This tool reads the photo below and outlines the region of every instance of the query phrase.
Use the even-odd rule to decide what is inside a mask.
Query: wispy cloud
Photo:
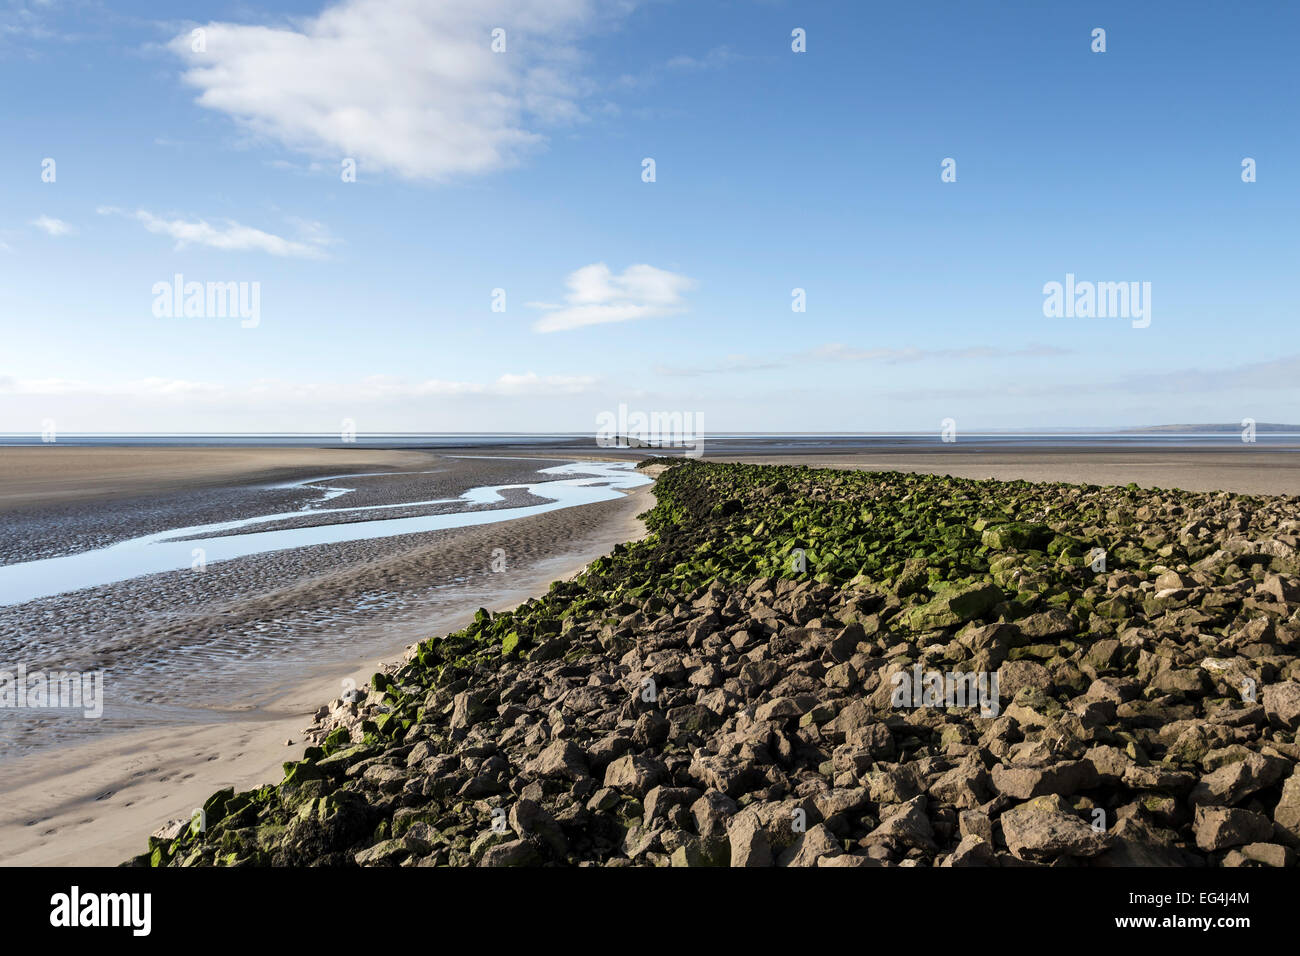
[[[542,333],[569,330],[592,325],[614,323],[664,316],[682,311],[685,305],[684,294],[695,286],[695,281],[685,276],[644,264],[628,266],[620,275],[614,273],[602,262],[578,268],[566,278],[565,304],[548,308],[548,313],[534,324],[534,330]],[[538,307],[547,308],[547,303],[534,303]]]
[[[62,220],[46,215],[41,215],[29,223],[51,236],[58,237],[76,234],[77,230],[74,226]]]
[[[31,3],[20,0],[10,0],[5,9],[0,10],[0,40],[12,37],[35,40],[47,40],[55,37],[56,33],[46,22],[46,15],[53,5],[46,0],[35,0]]]
[[[674,56],[667,61],[666,66],[669,70],[698,71],[723,68],[741,58],[725,44],[711,49],[701,56],[697,57],[685,54]]]
[[[692,377],[729,373],[777,370],[820,362],[878,363],[891,365],[936,360],[996,359],[1005,358],[1045,358],[1073,354],[1072,350],[1034,344],[1021,348],[1007,348],[984,346],[945,349],[905,348],[859,348],[840,343],[830,343],[803,350],[764,357],[741,354],[730,355],[707,366],[683,367],[661,366],[655,370],[663,376]]]
[[[721,358],[707,365],[697,366],[657,366],[655,370],[656,374],[668,377],[700,377],[720,374],[754,372],[776,370],[788,368],[793,362],[789,356],[779,357],[762,357],[743,354],[733,354]]]
[[[605,20],[621,17],[633,5],[631,0],[600,4],[592,0],[343,0],[292,26],[224,23],[205,24],[204,49],[196,53],[189,29],[170,42],[169,49],[188,64],[182,80],[199,90],[200,105],[226,114],[250,131],[292,149],[330,158],[336,169],[341,155],[357,159],[360,169],[390,170],[405,178],[439,180],[509,167],[546,140],[539,128],[583,120],[582,99],[589,86],[580,73],[576,39]],[[493,30],[504,28],[505,53],[492,51]]]
[[[221,225],[213,225],[205,220],[168,219],[144,210],[126,213],[115,207],[102,206],[97,210],[101,215],[122,214],[141,223],[149,232],[170,237],[175,241],[177,250],[194,244],[229,251],[258,251],[281,257],[318,258],[324,256],[324,248],[336,241],[320,223],[305,220],[291,219],[300,234],[299,239],[291,239],[230,220],[224,220]]]
[[[1067,381],[1055,380],[1047,382],[987,381],[975,386],[911,388],[892,392],[893,397],[912,399],[971,399],[998,395],[1016,398],[1061,398],[1082,394],[1108,393],[1119,394],[1168,394],[1178,396],[1194,395],[1201,397],[1222,392],[1292,390],[1300,379],[1300,354],[1270,360],[1216,368],[1197,367],[1172,370],[1138,372],[1102,379]]]
[[[136,400],[161,399],[184,399],[222,403],[252,402],[257,405],[271,401],[296,404],[341,403],[363,403],[438,397],[469,396],[546,396],[579,394],[594,388],[600,380],[591,376],[540,375],[533,372],[503,374],[491,381],[431,379],[409,381],[383,375],[345,382],[300,382],[266,379],[242,385],[156,377],[114,382],[98,382],[61,378],[23,379],[0,375],[0,394],[33,396],[126,397]]]
[[[658,83],[668,75],[686,73],[697,73],[722,69],[745,58],[726,45],[721,45],[710,49],[701,55],[679,54],[637,73],[628,73],[620,76],[617,81],[620,86],[633,89],[648,87]]]
[[[854,348],[841,343],[835,343],[817,347],[804,354],[811,358],[846,361],[876,361],[892,364],[933,359],[1012,358],[1031,358],[1060,356],[1072,354],[1072,350],[1036,344],[1014,349],[985,346],[943,349],[926,349],[911,347],[900,349],[879,348],[873,349]]]

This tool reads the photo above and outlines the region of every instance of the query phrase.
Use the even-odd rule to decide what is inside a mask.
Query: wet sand
[[[258,655],[279,652],[276,669],[287,676],[252,693],[247,686],[212,687],[201,661],[215,662],[215,650],[199,641],[199,664],[184,671],[208,700],[228,698],[225,713],[210,704],[174,722],[145,721],[143,728],[5,761],[0,793],[0,863],[113,865],[144,849],[144,836],[172,818],[185,817],[214,791],[228,785],[243,790],[280,779],[280,763],[301,757],[300,733],[323,702],[338,696],[345,677],[363,684],[382,662],[400,657],[407,644],[466,625],[479,605],[503,610],[547,589],[552,581],[570,575],[617,544],[642,534],[637,516],[653,504],[646,486],[618,500],[560,510],[500,524],[413,535],[397,551],[341,563],[340,571],[296,579],[251,601],[235,592],[232,607],[204,612],[215,619],[243,614],[245,621],[265,621],[317,604],[346,606],[354,593],[378,582],[397,588],[445,586],[409,614],[369,611],[345,627],[330,625],[304,629],[299,639],[284,639],[278,648],[258,647]],[[508,570],[494,573],[488,559],[496,547],[505,550]],[[226,621],[212,629],[219,639],[239,628]],[[123,610],[127,623],[144,620],[137,608]],[[180,635],[202,627],[191,620],[177,627]],[[159,697],[174,701],[177,688],[172,682]],[[128,641],[119,648],[124,655],[139,651]],[[103,621],[94,630],[108,641]],[[177,647],[168,644],[168,659],[174,659]]]
[[[120,449],[78,448],[72,456],[48,458],[49,480],[65,493],[44,501],[29,498],[32,483],[38,484],[36,458],[28,458],[21,468],[0,469],[0,516],[5,521],[0,539],[0,564],[27,561],[108,546],[124,539],[189,526],[299,510],[321,500],[330,478],[347,473],[348,494],[329,500],[328,508],[358,507],[455,497],[477,485],[537,481],[537,465],[529,460],[515,462],[443,457],[427,451],[388,452],[374,449],[363,453],[325,449],[286,449],[288,461],[304,464],[276,467],[273,449],[255,448],[244,460],[245,470],[220,481],[208,473],[206,452],[226,449],[186,449],[197,457],[190,470],[173,468],[173,476],[160,483],[152,474],[153,448],[137,449],[144,457],[136,473],[121,478]],[[339,516],[304,514],[299,518],[281,523],[277,527],[346,519]],[[447,508],[393,509],[389,517],[436,513]],[[9,451],[43,453],[40,448],[0,449],[0,463],[7,462]],[[172,450],[161,450],[169,461]]]
[[[79,501],[103,501],[209,487],[262,483],[323,476],[348,471],[397,470],[425,465],[430,459],[428,452],[353,448],[258,447],[254,448],[184,447],[87,447],[53,444],[46,446],[0,447],[0,513]]]
[[[510,521],[293,547],[191,565],[187,552],[181,568],[0,606],[0,666],[23,663],[29,670],[105,671],[105,711],[97,721],[53,711],[0,712],[0,759],[88,737],[154,726],[161,722],[206,722],[256,706],[315,668],[336,669],[346,662],[402,648],[395,636],[425,636],[447,602],[488,604],[513,587],[515,572],[557,554],[587,553],[581,543],[607,522],[607,509],[582,505],[545,524]],[[24,510],[7,516],[0,542],[4,563],[81,551],[155,531],[191,527],[193,523],[279,514],[312,502],[316,508],[257,528],[327,524],[352,526],[366,518],[486,512],[544,501],[520,489],[507,489],[499,501],[441,504],[475,487],[570,478],[538,471],[570,460],[455,458],[416,452],[406,464],[410,471],[342,477],[290,488],[253,484],[97,501]]]

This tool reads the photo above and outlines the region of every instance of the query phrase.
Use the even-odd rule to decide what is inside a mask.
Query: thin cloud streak
[[[142,209],[127,213],[115,207],[101,206],[96,210],[100,215],[123,215],[143,225],[148,232],[173,238],[177,250],[196,245],[227,251],[258,251],[278,257],[316,259],[325,257],[325,247],[336,242],[321,223],[305,220],[292,220],[304,238],[296,240],[245,225],[233,220],[224,220],[222,225],[213,225],[204,219],[190,220],[175,218],[169,219]]]
[[[30,225],[34,226],[52,237],[59,237],[76,234],[78,230],[76,227],[62,220],[46,215],[42,215],[30,222]]]
[[[1135,373],[1104,380],[1064,383],[1020,384],[990,381],[977,387],[906,389],[889,391],[886,396],[899,399],[973,399],[999,395],[1016,398],[1063,398],[1083,393],[1110,392],[1183,395],[1194,394],[1200,396],[1232,390],[1294,390],[1300,378],[1300,354],[1271,360],[1218,369],[1190,368],[1164,372]]]
[[[304,383],[270,379],[257,380],[245,385],[228,384],[156,377],[111,383],[100,383],[61,378],[19,379],[10,376],[0,377],[0,394],[19,396],[73,396],[89,398],[107,396],[170,400],[181,397],[218,403],[243,401],[292,403],[361,402],[457,396],[492,396],[517,397],[582,394],[597,386],[600,380],[592,376],[541,375],[529,372],[503,374],[491,381],[481,382],[435,379],[407,381],[388,376],[373,376],[351,382]]]
[[[982,346],[955,349],[891,348],[868,349],[851,347],[841,343],[834,343],[766,358],[744,355],[733,355],[711,366],[689,367],[660,366],[655,370],[661,375],[673,377],[697,377],[719,374],[777,370],[822,362],[874,363],[891,365],[936,360],[954,360],[1020,358],[1047,358],[1073,354],[1072,350],[1042,345],[1033,345],[1017,349]]]

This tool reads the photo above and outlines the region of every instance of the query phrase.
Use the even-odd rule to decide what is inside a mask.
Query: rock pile
[[[647,540],[621,547],[542,598],[412,648],[406,663],[318,712],[306,760],[287,765],[284,782],[247,793],[220,792],[207,801],[203,821],[159,830],[135,864],[855,866],[1292,866],[1300,843],[1300,662],[1300,500],[688,462],[658,480]]]

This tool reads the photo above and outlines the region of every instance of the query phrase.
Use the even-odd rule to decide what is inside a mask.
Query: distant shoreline
[[[345,451],[401,449],[487,449],[552,447],[601,451],[591,431],[521,432],[395,432],[378,431],[353,435],[346,440],[338,432],[234,433],[131,433],[93,432],[58,434],[52,442],[30,432],[0,432],[0,448],[77,446],[203,448],[328,448]],[[1082,426],[1033,429],[972,428],[960,430],[960,443],[1050,444],[1055,440],[1069,447],[1078,442],[1132,441],[1153,438],[1239,440],[1244,427],[1240,422],[1111,427]],[[792,442],[798,444],[822,440],[843,443],[883,444],[942,442],[938,426],[931,430],[839,431],[761,431],[721,430],[705,436],[711,442]],[[1254,422],[1254,434],[1274,438],[1291,437],[1300,445],[1300,424]]]

